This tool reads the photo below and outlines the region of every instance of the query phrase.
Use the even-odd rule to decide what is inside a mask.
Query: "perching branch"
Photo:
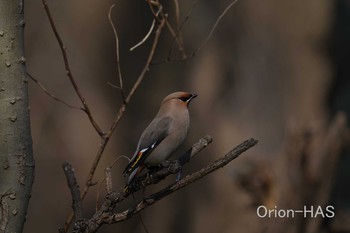
[[[117,205],[132,193],[136,192],[142,186],[138,186],[135,190],[133,183],[118,192],[110,192],[106,197],[105,201],[97,212],[88,220],[75,223],[75,232],[83,232],[88,233],[95,232],[104,224],[112,224],[120,222],[132,217],[135,214],[152,205],[170,194],[179,190],[215,171],[223,167],[238,157],[238,156],[258,143],[258,141],[254,139],[250,139],[245,141],[230,151],[224,156],[205,167],[193,173],[154,193],[146,197],[134,206],[122,211],[113,211],[119,206]],[[171,174],[175,174],[180,169],[178,165],[185,161],[185,163],[189,161],[187,159],[179,160],[170,162],[168,167],[165,172],[161,170],[147,176],[143,176],[140,181],[134,181],[142,183],[145,187],[150,184],[149,181],[152,180],[156,183],[162,179],[155,181],[153,177],[160,177],[164,178]],[[192,157],[211,142],[211,138],[208,136],[202,139],[183,155],[187,158]],[[85,229],[80,231],[76,231],[78,229]]]
[[[123,189],[123,196],[126,197],[132,193],[142,189],[149,185],[158,183],[159,182],[171,174],[176,174],[181,171],[182,167],[207,146],[212,142],[212,137],[208,135],[202,138],[189,149],[177,160],[169,161],[165,161],[159,166],[162,168],[166,168],[159,171],[154,172],[150,172],[150,174],[146,174],[142,176],[135,178],[133,182]]]
[[[135,206],[123,212],[114,214],[105,219],[104,218],[104,222],[110,224],[117,222],[123,221],[129,218],[138,212],[162,199],[170,194],[183,188],[198,180],[215,171],[223,167],[235,159],[241,154],[250,148],[256,145],[258,141],[253,139],[249,139],[242,143],[238,146],[229,152],[221,158],[215,161],[206,167],[199,170],[185,177],[161,190],[155,193],[148,196],[141,201]],[[172,172],[168,174],[173,174]]]
[[[168,176],[172,174],[177,174],[175,173],[181,172],[182,167],[201,151],[206,147],[212,142],[212,137],[208,135],[202,138],[183,154],[178,160],[168,161],[164,161],[160,164],[158,169],[155,169],[144,175],[135,177],[132,183],[122,189],[114,198],[116,202],[121,202],[131,194],[137,192],[135,191],[141,190],[150,185],[155,184],[159,182]],[[110,172],[110,166],[106,170],[106,192],[109,196],[112,192],[112,185],[107,184],[112,182],[112,178]],[[98,210],[96,208],[96,213]]]

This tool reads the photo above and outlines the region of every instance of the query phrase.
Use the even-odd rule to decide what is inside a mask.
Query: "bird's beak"
[[[191,95],[187,102],[188,103],[193,99],[197,97],[199,95],[195,94],[191,94]]]

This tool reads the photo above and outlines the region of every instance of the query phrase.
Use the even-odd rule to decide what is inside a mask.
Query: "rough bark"
[[[22,232],[27,213],[27,209],[33,180],[34,166],[30,128],[28,98],[28,90],[27,79],[25,75],[24,42],[24,22],[23,1],[2,0],[0,3],[0,233],[5,232]]]

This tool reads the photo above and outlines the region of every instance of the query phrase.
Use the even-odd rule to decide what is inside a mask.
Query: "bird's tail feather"
[[[145,166],[143,165],[140,166],[133,170],[129,176],[128,180],[128,184],[130,184],[135,177],[139,174],[140,174],[142,170],[143,170]]]

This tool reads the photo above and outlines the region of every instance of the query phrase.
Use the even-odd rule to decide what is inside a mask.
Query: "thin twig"
[[[114,88],[118,89],[119,91],[120,87],[116,85],[115,85],[110,82],[107,81],[107,84]]]
[[[173,0],[175,8],[175,18],[176,28],[178,31],[180,19],[180,9],[178,0]]]
[[[176,41],[178,45],[179,49],[179,50],[182,54],[182,58],[185,59],[187,56],[185,52],[184,46],[176,35],[176,33],[168,21],[167,16],[167,15],[163,13],[163,11],[160,12],[162,19],[159,19],[157,16],[156,12],[153,8],[153,5],[155,5],[159,8],[158,9],[162,8],[162,6],[159,2],[158,0],[154,1],[147,0],[147,1],[149,4],[150,9],[156,20],[157,20],[159,24],[161,20],[165,20],[165,24],[167,27],[172,36],[172,37],[176,38]]]
[[[226,14],[233,6],[234,5],[239,1],[237,0],[233,0],[224,10],[220,15],[216,21],[210,32],[207,37],[199,47],[197,48],[195,52],[200,50],[209,40],[212,36],[214,32],[221,20]]]
[[[166,18],[164,18],[160,23],[157,30],[155,34],[155,37],[152,45],[151,50],[147,59],[146,64],[140,74],[134,85],[131,90],[127,98],[126,97],[126,102],[128,103],[141,83],[145,75],[149,69],[149,67],[152,61],[156,48],[158,44],[161,33],[163,28],[166,21]]]
[[[70,108],[84,111],[84,109],[80,107],[74,106],[57,97],[48,91],[43,84],[42,84],[35,78],[30,74],[28,73],[26,73],[26,75],[46,94],[56,101],[60,102],[61,103]]]
[[[117,157],[110,166],[106,168],[105,172],[105,176],[99,184],[99,186],[98,190],[96,194],[96,207],[95,205],[96,213],[99,207],[100,192],[101,190],[102,185],[106,180],[106,186],[107,194],[109,194],[108,190],[109,190],[108,186],[107,176],[109,176],[112,168],[113,168],[119,159],[124,158],[128,160],[130,163],[130,158],[124,155],[120,155],[122,156]],[[111,182],[111,177],[110,180]],[[108,172],[107,170],[108,168]],[[112,187],[111,185],[110,187]]]
[[[130,48],[129,51],[132,51],[143,44],[146,40],[147,42],[147,40],[151,34],[154,28],[155,24],[155,20],[153,20],[151,26],[149,30],[142,40],[135,45]]]
[[[59,34],[53,19],[48,5],[46,0],[42,0],[43,5],[49,20],[50,24],[60,48],[63,58],[66,71],[66,73],[75,91],[84,107],[83,110],[87,115],[92,125],[96,131],[100,136],[104,136],[105,133],[102,130],[94,119],[91,112],[89,107],[77,84],[75,80],[71,71],[68,59],[66,52],[66,48]]]
[[[170,59],[173,49],[173,44],[175,43],[177,36],[182,42],[181,33],[183,28],[186,22],[187,22],[193,11],[196,7],[198,2],[198,0],[195,0],[192,5],[192,6],[185,17],[181,24],[177,27],[177,31],[175,35],[172,40],[169,51],[168,50],[168,55],[166,60],[170,61]],[[178,0],[173,0],[176,1]]]
[[[168,53],[168,57],[165,60],[161,61],[157,61],[152,63],[152,65],[157,65],[170,62],[183,62],[195,56],[197,52],[203,48],[206,44],[209,41],[218,25],[224,16],[225,16],[229,9],[231,9],[235,3],[237,3],[238,0],[234,0],[228,5],[220,15],[211,29],[208,35],[205,39],[201,44],[200,46],[196,48],[193,52],[185,57],[183,57],[179,59],[170,59],[170,56],[172,52],[172,45]],[[180,31],[181,31],[184,24],[188,19],[192,11],[197,3],[197,1],[196,1],[188,14],[180,27]],[[175,39],[178,37],[177,32],[174,37]]]
[[[178,0],[172,0],[174,1],[175,11],[175,15],[176,29],[177,33],[176,33],[179,39],[181,44],[184,45],[183,38],[181,32],[179,32],[180,22],[180,6]]]
[[[120,63],[120,59],[119,42],[119,38],[114,24],[111,18],[111,12],[115,5],[116,4],[112,4],[110,8],[109,9],[108,18],[114,33],[116,50],[117,64],[117,69],[119,80],[119,87],[120,91],[123,101],[125,100],[125,97],[123,89],[123,80],[121,72]]]
[[[146,40],[147,42],[147,40],[151,34],[154,28],[156,20],[154,18],[151,25],[151,26],[148,32],[144,38],[139,42],[131,48],[130,47],[129,51],[132,51],[143,44]],[[162,9],[162,7],[159,7],[157,14],[156,12],[156,16],[157,18],[159,14]]]
[[[138,216],[140,221],[142,226],[143,226],[144,229],[146,233],[150,233],[149,232],[146,225],[145,224],[140,212],[139,211]]]

